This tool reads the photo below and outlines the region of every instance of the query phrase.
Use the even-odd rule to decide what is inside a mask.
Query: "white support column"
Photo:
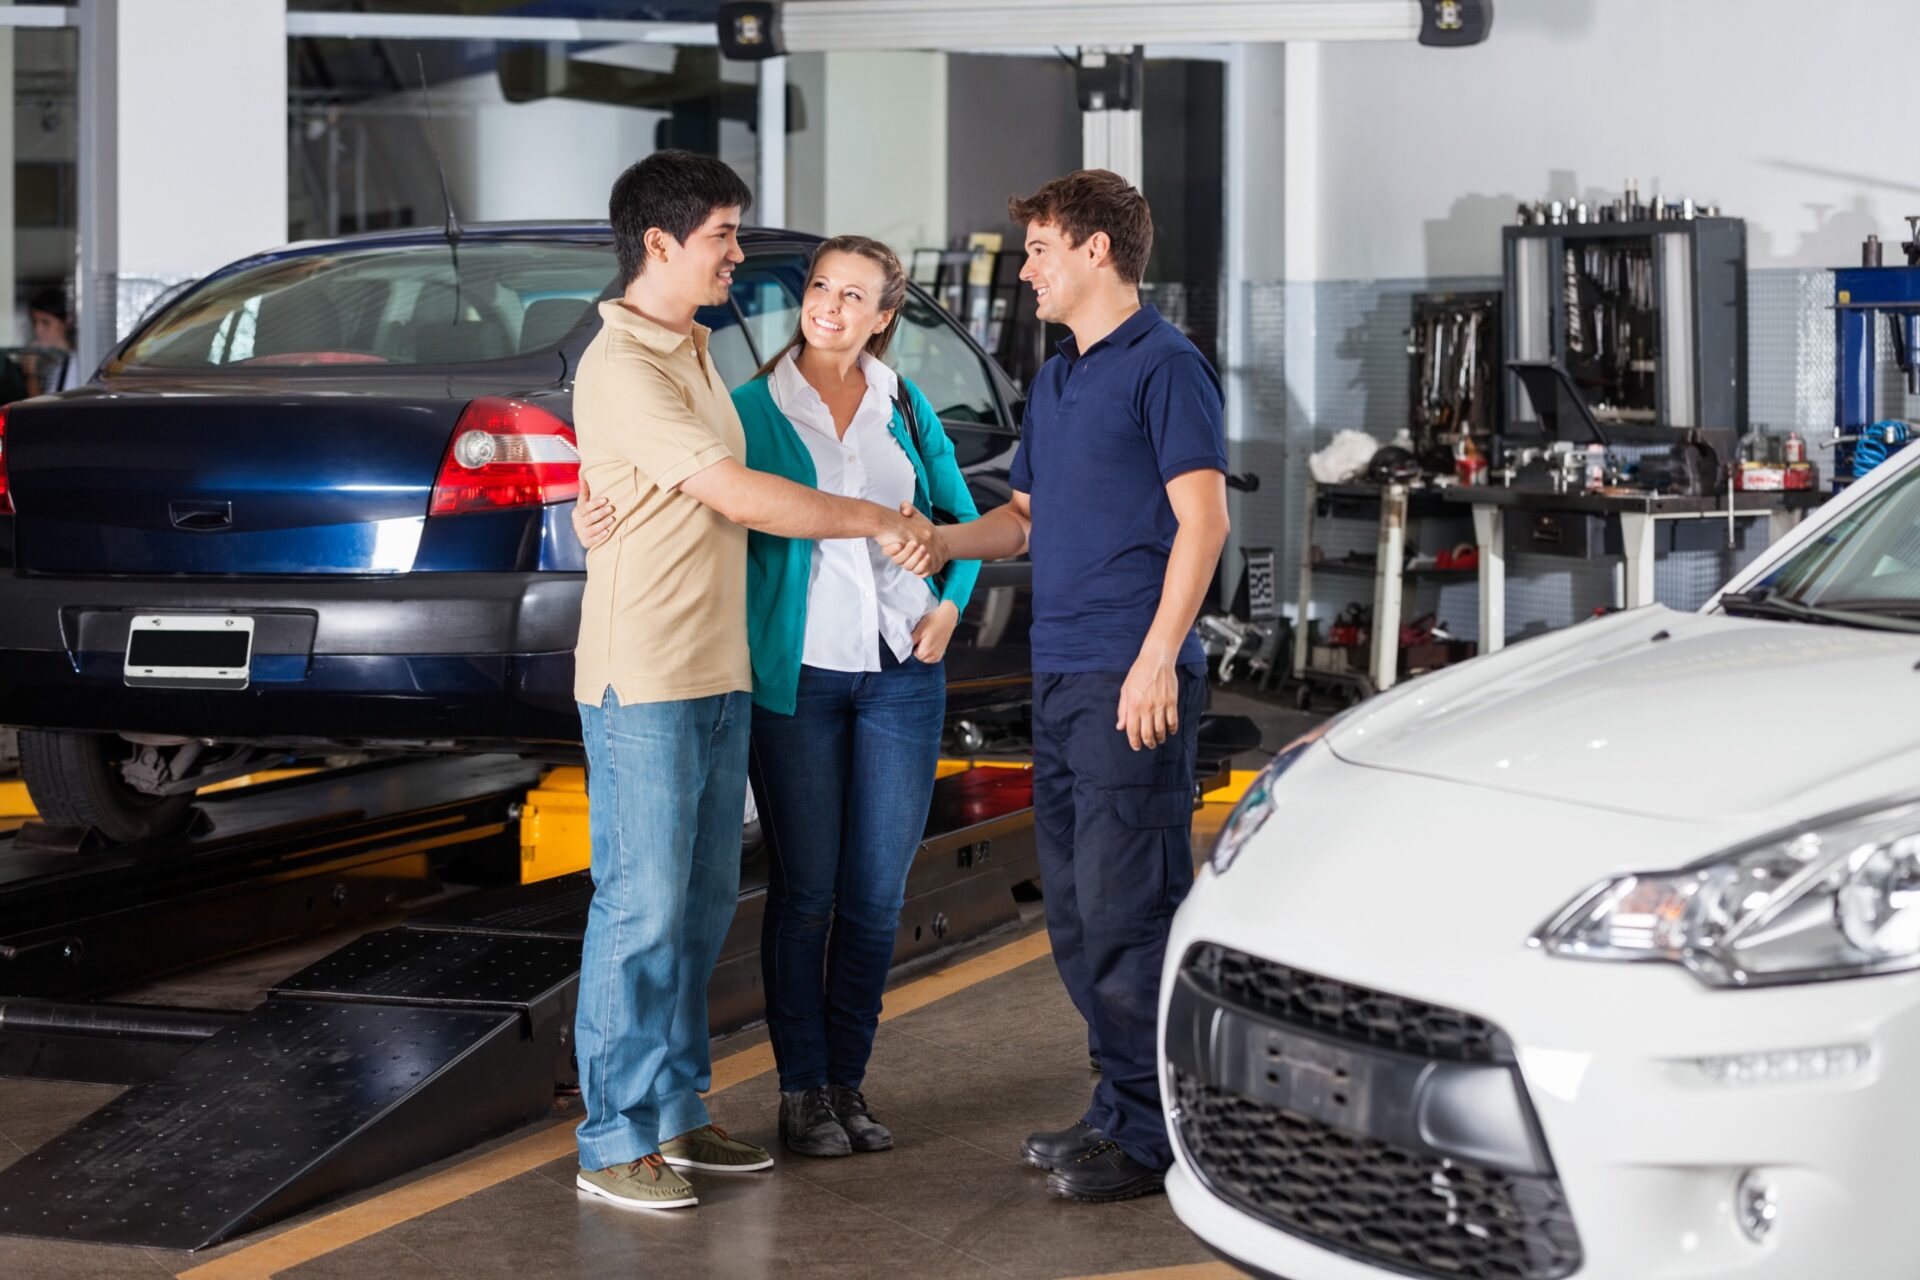
[[[1116,173],[1137,188],[1144,184],[1144,168],[1142,112],[1135,111],[1083,111],[1083,166],[1090,169],[1105,169]]]
[[[757,188],[754,221],[769,227],[785,227],[789,225],[787,217],[787,58],[777,57],[760,62],[758,87]]]
[[[1471,507],[1478,557],[1479,626],[1479,654],[1494,653],[1504,647],[1506,620],[1505,598],[1506,582],[1503,508],[1490,504],[1477,504]]]
[[[78,257],[75,273],[75,345],[81,376],[89,376],[115,341],[118,262],[118,160],[119,0],[91,0],[79,14],[77,175],[76,180]]]
[[[1381,496],[1376,555],[1370,673],[1375,692],[1384,692],[1396,683],[1404,586],[1403,572],[1409,492],[1405,485],[1395,483],[1384,486]]]
[[[1293,674],[1296,680],[1304,681],[1310,658],[1310,633],[1312,617],[1312,551],[1314,519],[1317,502],[1317,484],[1310,476],[1305,483],[1305,500],[1300,518],[1301,535],[1297,606],[1294,634]]]
[[[87,44],[111,40],[118,54],[92,70],[94,94],[83,93],[83,127],[92,155],[83,147],[82,170],[92,178],[92,190],[81,192],[83,235],[93,260],[82,268],[94,286],[92,304],[113,310],[102,326],[96,309],[85,327],[97,357],[165,285],[202,274],[240,256],[283,244],[287,237],[287,0],[93,0],[82,8],[82,76],[88,75]]]
[[[1083,168],[1104,169],[1116,173],[1137,188],[1144,188],[1144,148],[1142,114],[1137,99],[1130,110],[1083,110]],[[1090,46],[1080,50],[1080,65],[1083,70],[1113,66],[1107,59],[1125,59],[1135,52],[1131,47],[1109,48]]]
[[[1625,562],[1624,607],[1628,609],[1639,608],[1655,601],[1656,537],[1656,519],[1651,513],[1623,513],[1619,516]]]

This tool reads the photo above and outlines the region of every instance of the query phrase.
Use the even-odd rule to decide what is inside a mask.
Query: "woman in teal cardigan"
[[[809,541],[749,532],[748,623],[754,687],[751,769],[770,855],[761,952],[769,1031],[780,1075],[782,1142],[800,1155],[829,1156],[890,1149],[892,1136],[872,1115],[862,1092],[912,858],[924,833],[945,715],[944,652],[978,575],[979,562],[956,562],[934,581],[913,577],[866,539]],[[883,363],[907,292],[906,274],[890,248],[864,237],[842,237],[820,245],[809,268],[797,329],[787,346],[733,395],[747,439],[745,465],[826,491],[896,507],[908,502],[932,518],[970,522],[979,515],[938,417],[921,392]],[[583,501],[574,516],[585,541],[597,508]]]

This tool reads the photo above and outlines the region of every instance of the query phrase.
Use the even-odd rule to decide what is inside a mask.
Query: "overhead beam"
[[[911,50],[954,51],[1041,45],[1136,45],[1149,42],[1211,42],[1254,43],[1310,41],[1415,40],[1437,45],[1478,44],[1490,29],[1493,0],[1155,0],[1053,0],[1043,7],[1024,0],[735,0],[721,5],[719,39],[730,57],[753,58],[798,52]]]

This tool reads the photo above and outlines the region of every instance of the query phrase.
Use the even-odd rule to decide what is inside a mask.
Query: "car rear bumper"
[[[6,722],[20,727],[158,733],[270,741],[394,742],[484,746],[516,742],[578,742],[578,723],[572,696],[572,659],[583,574],[537,573],[444,573],[344,579],[13,578],[0,587],[0,702]],[[242,613],[256,620],[252,682],[243,692],[131,688],[122,679],[128,627],[136,613]]]

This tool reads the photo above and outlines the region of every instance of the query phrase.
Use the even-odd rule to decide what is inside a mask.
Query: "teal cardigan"
[[[803,651],[813,542],[750,531],[748,542],[748,628],[755,704],[782,714],[794,714]],[[920,391],[903,377],[899,380],[902,394],[911,398],[925,451],[924,458],[914,447],[904,419],[896,407],[889,428],[908,458],[915,473],[914,506],[924,514],[941,507],[966,523],[979,515],[935,410]],[[817,488],[817,471],[796,427],[776,406],[766,377],[747,382],[732,394],[745,432],[747,467]],[[929,588],[964,612],[981,568],[979,561],[953,561],[936,587],[930,581]]]

